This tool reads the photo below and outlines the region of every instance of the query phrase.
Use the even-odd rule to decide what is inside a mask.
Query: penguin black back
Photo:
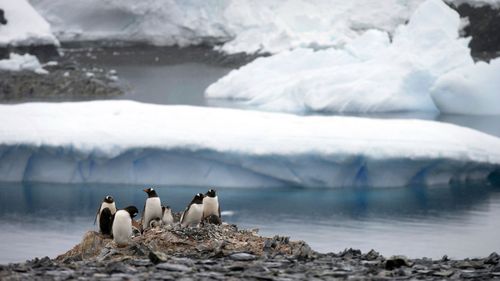
[[[101,211],[99,219],[99,226],[102,234],[107,235],[111,235],[114,216],[109,208],[105,208]]]
[[[148,198],[151,198],[158,197],[157,193],[156,192],[153,188],[150,188],[142,190],[148,194]]]

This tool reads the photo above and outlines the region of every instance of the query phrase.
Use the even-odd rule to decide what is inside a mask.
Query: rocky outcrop
[[[476,7],[469,4],[462,4],[455,8],[463,19],[467,17],[469,24],[463,28],[464,36],[472,36],[469,46],[471,49],[471,53],[474,58],[482,60],[488,60],[500,56],[500,8],[496,8],[487,5],[479,7]]]
[[[49,72],[46,74],[41,74],[30,71],[22,71],[16,72],[4,71],[0,71],[0,102],[39,101],[84,100],[117,96],[123,94],[126,89],[126,87],[118,82],[116,73],[99,68],[92,68],[88,69],[73,60],[61,59],[44,64],[43,68]]]

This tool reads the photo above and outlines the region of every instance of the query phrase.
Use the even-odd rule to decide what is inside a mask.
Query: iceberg
[[[52,33],[49,23],[37,13],[37,11],[25,0],[0,0],[0,8],[4,10],[7,25],[0,25],[0,47],[14,46],[49,45],[59,46],[59,42]]]
[[[479,100],[473,104],[500,104],[499,72],[495,69],[496,61],[489,65],[481,63],[474,64],[468,45],[469,39],[459,37],[460,19],[457,13],[440,0],[427,0],[417,7],[408,24],[397,27],[392,39],[387,32],[376,30],[369,30],[340,49],[331,48],[324,50],[298,49],[259,59],[231,72],[207,88],[204,94],[210,99],[232,99],[236,105],[270,111],[281,111],[297,113],[320,112],[353,113],[395,112],[410,111],[475,114],[500,113],[499,109],[476,109],[475,111],[452,105],[466,102],[454,102],[453,99],[459,100],[465,94],[452,91],[458,88],[450,86],[453,81],[469,86],[467,97]],[[466,82],[460,82],[460,74],[480,69],[484,73],[489,73],[488,78],[472,81],[472,77]]]
[[[345,187],[358,186],[379,187],[452,184],[470,181],[487,182],[488,178],[500,172],[500,139],[471,129],[432,121],[414,120],[389,120],[334,116],[300,116],[288,114],[230,109],[145,104],[131,101],[93,101],[68,103],[30,103],[15,105],[0,105],[0,180],[7,181],[77,183],[112,183],[247,187],[294,186],[317,187]]]
[[[405,22],[421,0],[386,0],[382,2],[376,2],[369,0],[291,0],[287,1],[273,0],[269,1],[251,0],[246,1],[232,0],[197,0],[193,1],[177,0],[151,0],[147,1],[125,0],[82,0],[78,1],[56,0],[31,0],[32,4],[51,24],[57,37],[62,41],[103,40],[119,40],[152,43],[158,45],[177,45],[182,46],[204,44],[210,45],[219,44],[218,50],[228,53],[276,53],[298,47],[308,47],[323,48],[329,46],[341,46],[359,35],[364,29],[375,28],[391,32],[400,24]]]

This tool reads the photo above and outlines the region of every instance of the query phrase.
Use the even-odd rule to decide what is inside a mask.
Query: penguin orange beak
[[[144,192],[148,193],[149,189],[143,189]]]

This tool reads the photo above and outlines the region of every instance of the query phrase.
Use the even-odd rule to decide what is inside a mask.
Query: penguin
[[[158,218],[161,220],[162,216],[162,210],[160,198],[158,196],[156,192],[153,188],[150,188],[142,190],[148,194],[148,198],[146,200],[143,213],[142,220],[142,226],[143,232],[147,227],[151,226],[150,225],[151,220]]]
[[[166,226],[173,225],[174,221],[171,208],[168,206],[162,206],[162,211],[163,215],[162,220],[164,225]]]
[[[134,206],[129,206],[121,210],[119,210],[115,213],[112,228],[113,239],[116,244],[120,247],[127,246],[133,233],[132,225],[132,221],[134,217],[138,214],[138,209]]]
[[[203,216],[203,201],[204,195],[200,193],[197,193],[191,202],[187,207],[183,213],[180,222],[182,227],[186,227],[195,224],[199,225],[201,223]]]
[[[150,228],[161,227],[163,224],[162,220],[159,218],[155,218],[150,221],[149,226]]]
[[[213,215],[219,218],[219,222],[221,218],[220,208],[217,195],[216,196],[216,191],[212,189],[210,189],[205,195],[203,199],[203,219],[204,219]]]
[[[97,211],[97,213],[95,219],[94,224],[98,221],[99,221],[99,225],[100,231],[102,234],[111,235],[112,217],[116,212],[116,206],[113,197],[108,195],[103,200],[100,207]]]

